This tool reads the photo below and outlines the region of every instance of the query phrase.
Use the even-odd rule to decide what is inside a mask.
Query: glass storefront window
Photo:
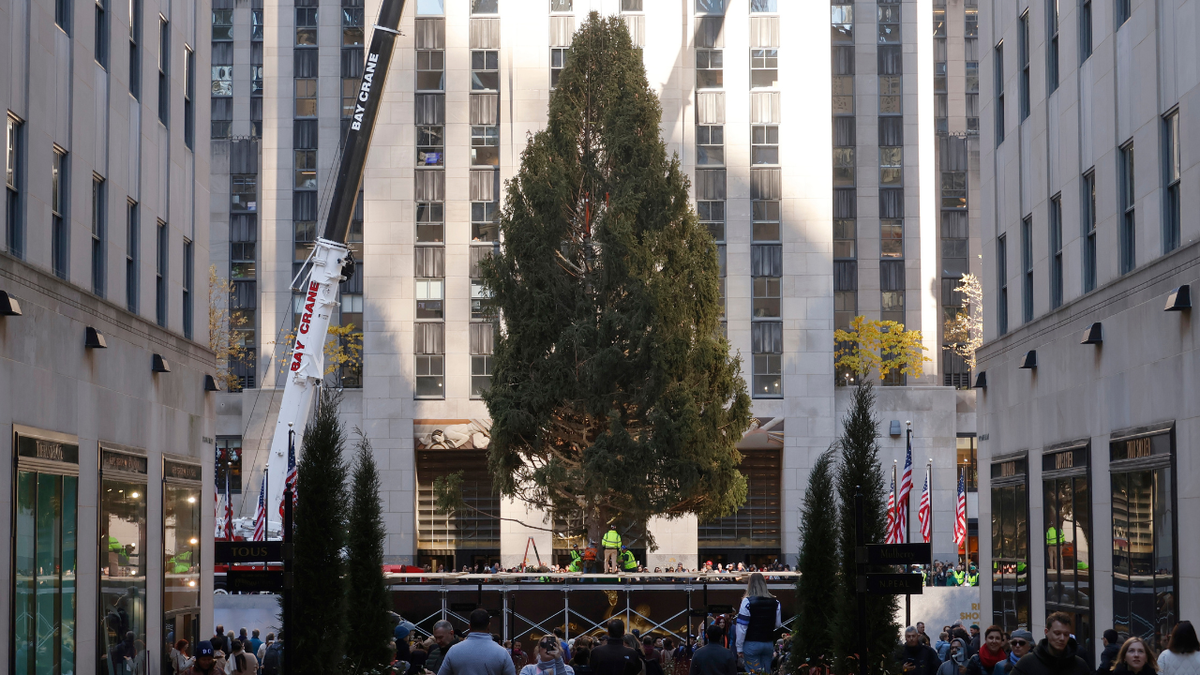
[[[1023,457],[994,463],[991,468],[993,622],[1009,633],[1018,628],[1028,629],[1030,625],[1030,591],[1028,573],[1028,527],[1027,460]]]
[[[1045,546],[1046,613],[1061,611],[1073,616],[1076,639],[1082,645],[1091,643],[1093,622],[1092,612],[1094,591],[1091,585],[1091,530],[1090,483],[1088,475],[1088,446],[1048,452],[1043,458],[1043,531]],[[1089,663],[1094,660],[1093,650],[1085,649],[1080,653]]]
[[[164,459],[163,504],[163,654],[168,655],[176,642],[181,639],[188,639],[190,646],[189,655],[194,655],[194,646],[200,641],[200,541],[202,470],[200,465]],[[164,667],[163,673],[171,673],[169,665]]]
[[[18,465],[15,499],[13,636],[14,662],[16,675],[37,675],[75,672],[76,642],[76,576],[78,477],[55,472],[77,470],[78,446],[17,435]]]
[[[1172,435],[1168,433],[1116,441],[1110,445],[1111,456],[1113,565],[1113,624],[1122,637],[1139,636],[1148,641],[1156,651],[1166,648],[1171,630],[1179,618],[1176,607],[1177,571],[1175,565],[1174,473],[1171,466],[1173,443]]]
[[[102,455],[102,478],[100,488],[99,569],[100,597],[100,672],[106,675],[143,675],[147,672],[146,621],[147,564],[150,553],[146,550],[147,526],[147,485],[145,479],[146,458],[103,450]]]
[[[977,438],[975,434],[965,434],[956,437],[957,461],[957,467],[959,471],[965,472],[965,487],[968,492],[974,492],[978,490]]]

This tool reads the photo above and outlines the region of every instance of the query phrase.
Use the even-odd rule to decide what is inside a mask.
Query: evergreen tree
[[[367,673],[380,670],[389,663],[391,652],[387,644],[392,635],[389,618],[390,602],[382,570],[384,548],[383,544],[386,534],[379,495],[380,480],[369,440],[361,435],[352,474],[352,491],[348,528],[348,554],[346,575],[348,632],[346,642],[347,673]]]
[[[507,185],[507,204],[501,219],[504,247],[482,265],[482,275],[504,320],[504,331],[497,333],[490,390],[484,395],[492,420],[489,466],[502,493],[584,523],[588,534],[597,540],[608,522],[642,522],[654,515],[696,514],[703,520],[728,514],[745,502],[746,486],[736,445],[750,421],[750,403],[739,364],[721,333],[719,270],[715,245],[689,205],[689,181],[658,135],[662,111],[622,19],[592,13],[576,34],[550,104],[547,128],[530,137],[519,172]]]
[[[833,629],[836,621],[840,590],[839,561],[837,555],[839,540],[838,519],[830,512],[836,503],[834,486],[836,444],[818,458],[810,474],[801,513],[800,552],[797,569],[801,574],[796,581],[798,612],[792,633],[802,637],[793,642],[789,672],[804,673],[809,668],[825,669],[832,665],[834,658]]]
[[[864,500],[866,544],[884,543],[886,523],[886,490],[878,456],[879,423],[873,412],[875,399],[872,382],[866,380],[852,390],[852,404],[843,421],[843,435],[841,439],[841,465],[837,480],[840,528],[838,553],[844,581],[839,587],[840,593],[834,639],[838,660],[835,666],[839,673],[850,675],[858,673],[858,658],[865,658],[869,673],[876,674],[894,670],[893,656],[900,636],[894,617],[898,606],[896,596],[867,595],[865,616],[859,618],[855,579],[856,559],[855,494],[861,491]],[[890,568],[870,568],[870,572],[890,572]],[[867,650],[859,655],[860,636]]]
[[[346,629],[343,549],[346,545],[346,505],[345,492],[347,473],[342,457],[344,438],[343,428],[338,416],[339,395],[322,388],[316,413],[303,438],[302,451],[298,460],[298,505],[294,513],[294,576],[291,625],[285,626],[285,646],[294,656],[290,663],[295,675],[325,675],[342,671]]]

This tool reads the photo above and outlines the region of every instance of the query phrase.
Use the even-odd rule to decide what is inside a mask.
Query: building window
[[[1005,106],[1004,80],[1003,41],[995,46],[993,62],[994,78],[994,89],[996,93],[995,106],[995,133],[997,147],[1004,141],[1005,127]]]
[[[715,241],[722,243],[725,239],[725,203],[721,201],[699,201],[697,205],[698,218],[702,226],[706,227]]]
[[[362,46],[364,43],[364,12],[363,8],[342,7],[342,31],[343,35],[342,46]]]
[[[879,150],[880,174],[880,185],[898,186],[902,184],[903,160],[903,146],[887,147],[881,146]]]
[[[719,166],[724,164],[723,125],[699,125],[697,129],[697,136],[696,140],[697,148],[697,165],[715,165]]]
[[[317,150],[294,150],[294,188],[300,190],[315,190],[317,186],[316,163]]]
[[[499,165],[499,126],[472,126],[471,131],[471,162],[473,166],[490,166],[494,167]]]
[[[158,220],[157,225],[156,286],[156,321],[159,326],[166,327],[167,323],[167,280],[169,247],[169,230],[167,225],[164,221]]]
[[[193,335],[192,296],[194,266],[193,251],[193,242],[185,237],[183,246],[182,295],[183,327],[184,338],[192,339]]]
[[[194,67],[194,51],[185,44],[184,57],[184,138],[185,146],[189,149],[194,149],[194,80],[195,76]],[[261,92],[261,75],[259,88]]]
[[[71,0],[55,0],[55,23],[60,28],[69,36],[71,34],[70,27],[70,22],[72,11],[72,4]]]
[[[1096,288],[1097,282],[1097,223],[1095,173],[1093,168],[1083,175],[1082,186],[1083,191],[1081,209],[1082,220],[1083,246],[1082,258],[1083,292],[1087,293]]]
[[[1005,335],[1008,331],[1008,319],[1007,264],[1006,235],[1000,235],[997,239],[997,269],[999,294],[997,306],[997,319],[998,335]]]
[[[775,87],[778,82],[778,49],[753,49],[751,53],[751,87],[756,88],[768,88]]]
[[[1058,88],[1059,80],[1059,0],[1047,0],[1046,4],[1047,18],[1047,73],[1049,92],[1053,93]]]
[[[1131,17],[1132,0],[1115,0],[1114,4],[1116,15],[1116,20],[1115,24],[1118,29]]]
[[[978,488],[977,436],[973,433],[956,436],[957,471],[964,475],[965,489],[969,492],[976,492]]]
[[[853,290],[839,290],[835,292],[835,329],[849,330],[854,317],[857,315],[857,292]]]
[[[1057,194],[1050,199],[1049,212],[1049,240],[1051,256],[1050,279],[1050,301],[1051,309],[1057,309],[1063,302],[1063,262],[1062,239],[1062,217],[1061,194]]]
[[[621,12],[628,12],[632,11],[639,12],[643,11],[643,0],[621,0]]]
[[[835,259],[856,259],[856,221],[852,219],[834,219],[833,224],[833,255]]]
[[[231,174],[231,211],[256,211],[256,192],[257,174]]]
[[[1029,116],[1031,108],[1030,93],[1030,19],[1028,9],[1019,17],[1018,36],[1018,47],[1020,67],[1019,98],[1019,113],[1021,122]]]
[[[498,91],[499,87],[498,58],[498,51],[471,51],[471,58],[472,76],[471,87],[472,91]]]
[[[471,14],[497,14],[498,10],[499,0],[471,0]]]
[[[13,529],[11,537],[13,570],[12,579],[12,657],[16,673],[76,673],[77,612],[78,526],[78,446],[17,436]],[[35,458],[41,446],[54,446],[55,455],[61,452],[65,462],[39,462],[28,465],[26,458]]]
[[[1089,446],[1084,446],[1059,450],[1043,455],[1043,509],[1044,517],[1046,612],[1063,611],[1074,618],[1074,633],[1081,644],[1091,644],[1093,636],[1092,598],[1095,593],[1090,573],[1093,563],[1090,544],[1092,539],[1091,494],[1088,470]],[[1090,664],[1094,654],[1081,654]]]
[[[443,91],[445,83],[445,73],[444,50],[418,50],[417,55],[417,91]]]
[[[23,211],[21,203],[21,188],[23,164],[23,124],[17,119],[10,115],[7,117],[6,138],[6,246],[10,255],[23,259],[24,249],[24,232]]]
[[[444,324],[437,322],[414,323],[415,361],[415,397],[420,398],[443,398],[445,394],[444,381]]]
[[[719,88],[723,87],[723,52],[719,50],[696,50],[696,87],[700,89]]]
[[[901,20],[900,5],[888,5],[880,4],[877,8],[877,26],[878,44],[899,44],[901,40],[901,33],[900,26]]]
[[[695,8],[696,14],[724,14],[725,10],[726,0],[695,0]]]
[[[750,9],[751,13],[758,13],[762,12],[767,13],[773,13],[778,12],[778,0],[751,0],[751,5]]]
[[[95,5],[95,27],[94,54],[95,61],[103,68],[107,69],[108,65],[108,33],[109,29],[106,8],[106,0],[96,0]]]
[[[1092,7],[1091,0],[1083,0],[1080,6],[1080,13],[1079,17],[1080,25],[1079,29],[1080,35],[1080,63],[1086,61],[1092,53],[1093,43],[1092,14]]]
[[[880,235],[881,239],[881,258],[903,258],[904,253],[903,238],[903,221],[891,219],[881,219],[881,231]]]
[[[1027,479],[1027,457],[992,463],[991,474],[992,561],[994,566],[992,574],[993,612],[992,623],[999,626],[1008,634],[1018,628],[1030,628],[1030,594],[1028,580],[1029,546]]]
[[[52,247],[51,255],[54,274],[64,280],[69,277],[69,222],[66,217],[66,209],[69,202],[69,196],[67,192],[69,186],[67,153],[56,145],[52,154],[52,186],[50,206],[52,221],[51,239]]]
[[[139,227],[139,204],[130,199],[127,203],[127,225],[125,277],[126,281],[127,309],[136,315],[139,310],[139,277],[138,273],[140,236]]]
[[[550,0],[550,12],[569,12],[573,11],[573,4],[572,0]]]
[[[757,200],[752,202],[752,240],[758,242],[780,241],[780,202],[771,200]]]
[[[251,96],[259,97],[263,95],[264,67],[261,65],[250,65]]]
[[[1140,636],[1152,645],[1165,645],[1175,624],[1179,619],[1177,558],[1176,483],[1171,459],[1174,451],[1172,433],[1168,432],[1110,442],[1113,557],[1113,609],[1114,627],[1121,636]]]
[[[139,45],[141,38],[141,19],[142,9],[140,0],[130,0],[129,8],[130,18],[129,44],[130,54],[129,90],[134,99],[140,100],[141,66]],[[216,18],[214,12],[214,23]]]
[[[359,80],[356,78],[342,78],[342,111],[341,115],[342,119],[350,119],[353,115],[356,109],[357,99],[359,88]]]
[[[972,39],[978,37],[978,11],[977,7],[969,7],[964,10],[964,34],[965,38]]]
[[[562,71],[565,66],[569,50],[566,48],[551,48],[550,59],[550,85],[552,89],[557,87]]]
[[[444,243],[443,203],[417,203],[416,208],[416,243]]]
[[[443,132],[444,126],[418,126],[416,130],[417,136],[417,166],[421,167],[436,166],[442,166],[444,161],[444,145]]]
[[[753,289],[753,306],[752,310],[754,318],[780,318],[780,296],[781,277],[754,277],[752,281]]]
[[[296,33],[295,46],[300,47],[317,46],[318,13],[318,9],[314,7],[302,7],[295,9],[295,29]]]
[[[92,290],[94,294],[100,297],[105,297],[106,287],[106,248],[107,214],[106,183],[103,177],[93,173],[92,213],[91,232]]]
[[[777,398],[782,396],[782,323],[775,321],[759,321],[751,323],[752,333],[753,373],[753,398]]]
[[[970,134],[979,134],[979,61],[968,61],[965,63],[967,118],[967,129]]]
[[[471,242],[498,242],[499,216],[498,204],[494,202],[472,202],[471,207]]]
[[[415,279],[416,319],[421,320],[440,320],[444,318],[444,279]]]
[[[1181,157],[1179,112],[1177,108],[1163,117],[1163,166],[1165,190],[1163,226],[1163,252],[1167,253],[1179,247],[1181,242]]]
[[[158,114],[160,122],[165,126],[169,127],[169,45],[170,25],[168,21],[160,16],[160,39],[158,61]]]
[[[903,111],[902,102],[903,84],[901,75],[879,75],[879,115],[902,115]]]
[[[775,125],[754,125],[752,129],[752,163],[757,165],[762,164],[774,165],[779,163],[779,127]]]
[[[215,65],[211,67],[212,92],[212,96],[217,97],[221,97],[232,96],[233,88],[233,65]]]
[[[217,41],[229,41],[234,39],[233,28],[233,9],[212,9],[212,40]]]
[[[495,325],[489,321],[470,324],[471,382],[471,398],[480,398],[490,387],[490,380],[493,370],[493,352]]]
[[[444,15],[444,6],[445,0],[417,0],[417,15]]]
[[[855,183],[855,146],[836,147],[833,148],[833,175],[834,185],[838,187],[852,187]]]
[[[941,209],[967,209],[967,171],[941,171]]]
[[[295,84],[295,117],[301,118],[306,117],[316,117],[317,113],[317,80],[314,78],[298,78],[294,80]]]
[[[746,478],[746,502],[729,516],[698,522],[695,533],[699,559],[732,565],[735,561],[766,566],[780,559],[784,518],[783,511],[783,451],[781,442],[771,442],[765,447],[737,450],[741,460],[737,470]]]
[[[250,16],[251,18],[251,41],[262,41],[264,38],[264,10],[260,8],[256,9],[252,8]]]
[[[197,479],[202,475],[200,467],[164,460],[162,542],[163,626],[166,635],[189,635],[199,639],[199,630],[201,587],[200,583],[201,535],[201,509],[206,508],[202,501],[202,480],[191,480],[177,476],[176,467],[192,471]]]
[[[1032,239],[1032,214],[1022,219],[1021,230],[1022,293],[1022,319],[1024,324],[1032,321],[1034,312],[1033,301],[1033,262]]]
[[[1120,274],[1126,274],[1135,268],[1135,220],[1134,151],[1133,144],[1131,140],[1119,149],[1118,189],[1121,213],[1119,236],[1119,260]]]

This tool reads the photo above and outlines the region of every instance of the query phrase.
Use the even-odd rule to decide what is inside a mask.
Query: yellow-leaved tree
[[[361,373],[362,365],[362,345],[363,333],[356,330],[355,324],[331,325],[328,329],[328,336],[324,344],[325,363],[324,368],[324,375],[328,376],[342,370],[343,377],[355,377]],[[286,372],[291,363],[293,347],[296,335],[294,329],[284,334],[280,343],[286,347],[277,357],[280,373]]]
[[[905,330],[903,323],[883,320],[869,320],[860,315],[855,317],[849,331],[840,329],[835,331],[835,365],[839,371],[848,371],[861,380],[875,370],[883,380],[891,371],[918,378],[923,375],[923,362],[932,360],[924,354],[921,330]]]
[[[240,381],[233,369],[233,364],[246,357],[248,353],[238,329],[247,323],[246,317],[240,313],[230,311],[230,299],[233,288],[232,282],[218,274],[215,266],[209,266],[209,298],[208,309],[209,331],[209,346],[216,356],[217,373],[215,378],[225,391],[235,391],[240,389]]]
[[[945,320],[944,334],[948,344],[942,348],[954,352],[963,358],[969,369],[974,370],[976,366],[976,352],[983,342],[983,315],[982,290],[979,278],[971,274],[964,274],[954,292],[961,294],[961,306],[952,318]]]

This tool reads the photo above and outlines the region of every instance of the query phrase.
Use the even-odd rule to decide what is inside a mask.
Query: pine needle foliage
[[[298,463],[298,505],[294,511],[292,625],[285,627],[286,647],[298,656],[290,661],[296,675],[325,675],[342,671],[346,631],[346,598],[344,549],[346,545],[346,489],[347,469],[343,462],[344,430],[338,416],[339,394],[322,388],[316,414],[305,433]]]
[[[382,570],[386,534],[380,499],[380,479],[369,440],[360,433],[357,452],[353,465],[351,501],[349,513],[346,582],[348,612],[347,617],[346,660],[348,673],[368,673],[381,671],[390,661],[391,651],[387,643],[392,635],[389,618],[391,605]]]
[[[797,569],[801,574],[796,581],[798,608],[793,633],[802,637],[793,642],[788,672],[796,673],[825,672],[834,662],[833,632],[840,599],[840,584],[844,583],[839,574],[838,546],[839,542],[839,521],[831,510],[836,506],[835,489],[837,450],[836,443],[818,458],[810,474],[801,512],[800,549]]]
[[[532,136],[522,154],[520,172],[507,184],[507,204],[501,218],[504,247],[482,265],[482,276],[505,323],[496,340],[491,388],[484,396],[493,422],[488,465],[502,492],[585,524],[587,533],[597,540],[608,521],[643,522],[653,515],[697,514],[702,520],[733,513],[745,500],[746,486],[736,445],[750,421],[750,402],[739,364],[721,333],[719,271],[715,245],[689,205],[689,181],[660,138],[661,109],[622,19],[592,13],[576,34],[550,104],[547,128]]]
[[[853,389],[852,404],[843,421],[843,434],[839,442],[841,449],[841,464],[837,479],[838,509],[840,525],[838,554],[844,582],[837,588],[842,597],[837,603],[838,612],[834,626],[835,649],[838,656],[835,668],[840,675],[855,675],[858,671],[858,658],[866,659],[869,674],[876,675],[894,670],[893,656],[900,635],[894,619],[898,605],[896,596],[867,595],[865,617],[859,617],[855,583],[856,563],[855,495],[861,490],[865,504],[865,521],[866,543],[884,543],[886,520],[886,494],[882,469],[879,462],[879,421],[874,415],[875,396],[869,379]],[[864,655],[859,653],[860,634],[866,647]],[[890,568],[867,568],[872,572],[890,572]]]

